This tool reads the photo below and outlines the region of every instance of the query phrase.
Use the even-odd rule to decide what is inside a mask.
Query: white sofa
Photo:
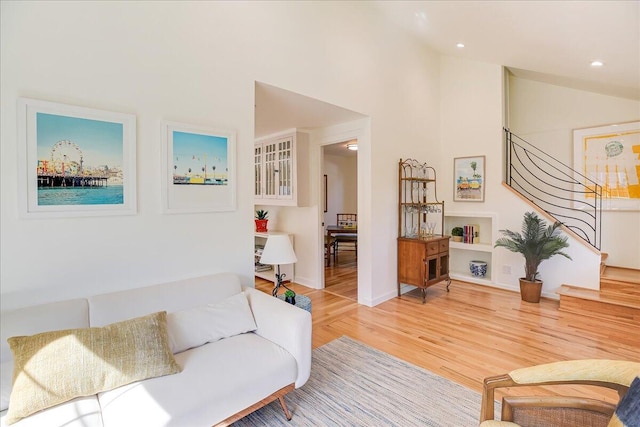
[[[20,335],[29,335],[52,330],[98,327],[160,311],[174,312],[221,301],[244,290],[257,326],[256,331],[241,334],[177,353],[174,358],[182,368],[181,373],[148,379],[94,395],[80,398],[43,410],[12,424],[16,427],[44,426],[51,427],[87,427],[166,426],[195,427],[229,423],[305,384],[310,375],[311,355],[311,313],[251,288],[243,288],[237,276],[229,272],[213,275],[89,297],[23,308],[1,313],[0,325],[1,335],[1,425],[4,426],[10,396],[13,361],[7,338]]]

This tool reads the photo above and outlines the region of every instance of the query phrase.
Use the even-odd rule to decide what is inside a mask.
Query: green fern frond
[[[513,252],[522,254],[525,259],[525,279],[533,282],[538,274],[538,267],[542,261],[550,258],[555,255],[560,255],[570,259],[572,258],[561,250],[569,246],[567,236],[561,236],[560,232],[561,223],[557,221],[551,225],[547,226],[546,221],[533,212],[527,212],[524,216],[521,233],[517,233],[510,230],[500,230],[504,237],[497,239],[493,247],[502,247]]]

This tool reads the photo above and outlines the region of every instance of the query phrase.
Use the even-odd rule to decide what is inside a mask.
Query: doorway
[[[307,170],[313,202],[311,206],[291,207],[279,206],[270,208],[270,217],[274,223],[275,229],[280,228],[295,235],[294,248],[299,259],[294,268],[295,282],[316,289],[324,289],[324,236],[323,229],[320,225],[323,221],[323,209],[320,190],[323,177],[322,168],[323,146],[357,139],[359,144],[358,159],[358,188],[357,192],[358,218],[358,239],[359,243],[357,264],[358,288],[358,304],[373,306],[371,271],[372,252],[370,243],[372,239],[371,222],[371,209],[365,209],[365,201],[371,200],[371,118],[365,115],[287,90],[255,81],[255,122],[254,137],[258,138],[286,129],[298,129],[310,133],[310,166]]]
[[[325,237],[325,250],[324,289],[328,292],[357,301],[358,293],[357,232],[350,228],[350,234],[342,233],[329,237],[327,233],[327,227],[338,225],[338,214],[353,214],[356,220],[351,226],[357,228],[358,195],[357,148],[357,138],[341,142],[322,146],[322,163],[323,179],[322,185],[324,192],[324,214],[322,224],[322,233]]]

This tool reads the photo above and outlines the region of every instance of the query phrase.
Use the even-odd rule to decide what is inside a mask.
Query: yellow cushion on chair
[[[612,382],[629,386],[633,380],[640,372],[640,363],[627,361],[598,359],[588,359],[584,360],[575,360],[556,362],[514,370],[508,374],[516,383],[521,384],[537,383],[551,381],[562,381],[586,379],[609,382]]]

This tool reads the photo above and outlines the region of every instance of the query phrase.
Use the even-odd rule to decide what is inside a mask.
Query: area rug
[[[311,377],[303,387],[288,394],[285,399],[293,417],[288,423],[278,402],[274,402],[237,422],[233,426],[328,426],[412,426],[455,427],[478,426],[481,401],[480,394],[421,368],[344,336],[313,351]]]

